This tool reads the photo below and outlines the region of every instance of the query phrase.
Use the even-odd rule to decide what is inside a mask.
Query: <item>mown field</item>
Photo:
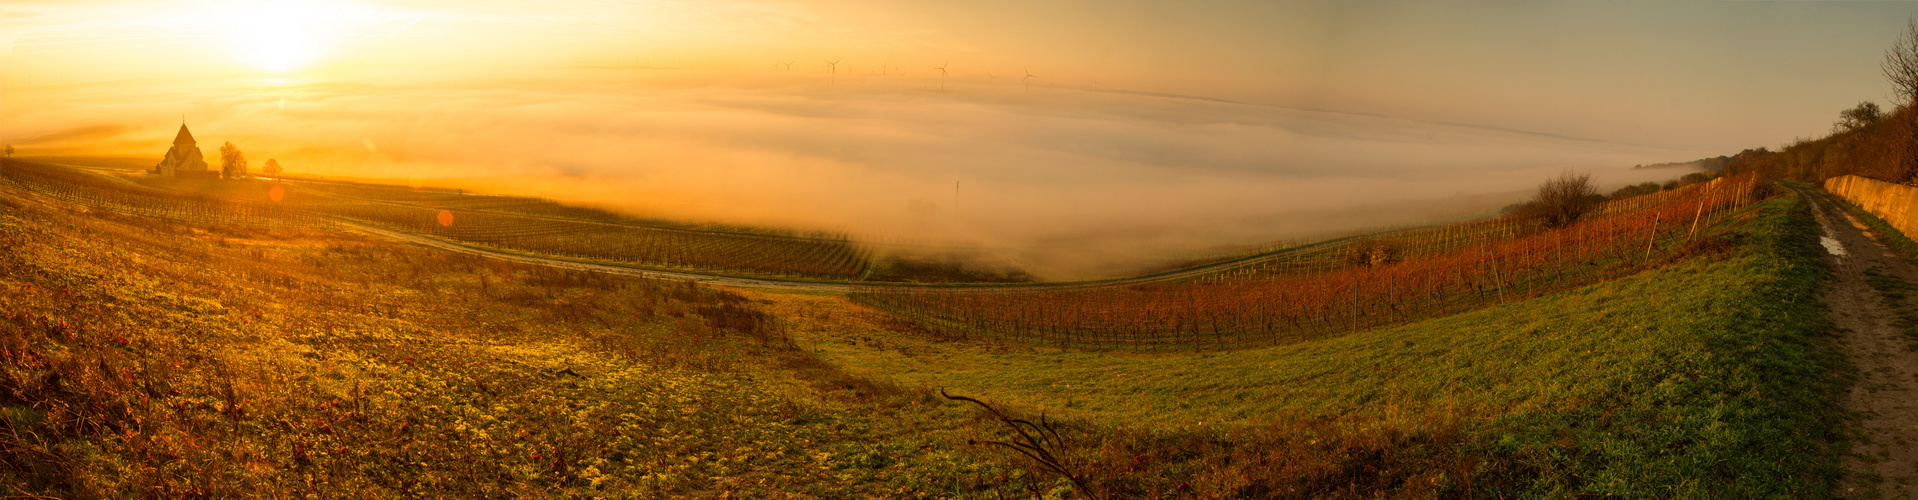
[[[836,294],[747,291],[554,270],[388,243],[323,228],[256,226],[88,209],[0,185],[0,338],[0,481],[21,496],[316,496],[894,498],[1247,498],[1276,497],[1538,498],[1589,496],[1718,498],[1827,497],[1833,477],[1838,359],[1825,344],[1814,227],[1795,198],[1778,198],[1725,214],[1708,242],[1622,277],[1459,314],[1255,349],[1158,353],[1062,349],[989,337],[960,339]],[[1053,416],[1058,435],[1043,445],[1078,482],[990,442],[1018,439],[977,407],[939,397],[940,390],[983,399],[1018,417]]]

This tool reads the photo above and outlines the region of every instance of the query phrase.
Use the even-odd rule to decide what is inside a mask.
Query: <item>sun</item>
[[[347,3],[315,0],[279,0],[236,3],[222,21],[228,35],[227,43],[240,59],[263,70],[275,73],[285,73],[308,65],[318,60],[350,31],[352,22],[365,8]]]

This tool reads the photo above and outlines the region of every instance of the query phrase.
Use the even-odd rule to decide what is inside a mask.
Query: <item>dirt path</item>
[[[1841,329],[1840,344],[1858,370],[1856,382],[1844,399],[1845,407],[1859,415],[1858,434],[1842,463],[1845,470],[1837,494],[1847,498],[1918,499],[1918,353],[1908,348],[1910,342],[1894,323],[1896,317],[1866,280],[1865,270],[1876,268],[1918,285],[1918,267],[1891,254],[1862,224],[1831,203],[1826,193],[1800,190],[1812,203],[1824,232],[1821,239],[1835,270],[1834,284],[1824,294],[1829,316]]]

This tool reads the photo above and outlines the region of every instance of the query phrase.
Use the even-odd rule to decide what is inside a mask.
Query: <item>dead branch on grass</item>
[[[1079,474],[1074,473],[1053,451],[1064,446],[1064,442],[1051,421],[1042,414],[1039,422],[1035,423],[1027,420],[1010,417],[982,401],[969,397],[949,395],[942,387],[940,394],[949,400],[970,402],[986,410],[1015,433],[1019,438],[1011,441],[993,441],[969,440],[969,444],[999,446],[1016,451],[1048,469],[1065,477],[1072,482],[1078,491],[1090,498],[1100,498],[1086,486]]]

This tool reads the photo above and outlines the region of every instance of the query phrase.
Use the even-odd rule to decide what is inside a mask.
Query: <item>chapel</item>
[[[213,174],[205,160],[195,140],[183,122],[171,148],[151,172],[160,175],[178,177],[204,177]]]

